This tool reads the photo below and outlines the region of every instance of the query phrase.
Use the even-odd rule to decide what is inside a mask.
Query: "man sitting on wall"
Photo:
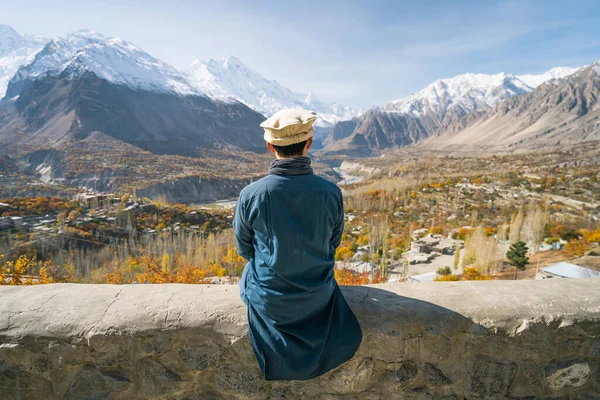
[[[340,243],[344,225],[344,210],[341,190],[336,184],[314,174],[308,154],[314,132],[312,125],[318,116],[313,112],[293,109],[280,111],[262,123],[267,147],[275,156],[267,176],[242,189],[235,213],[234,228],[238,251],[248,261],[240,282],[242,299],[248,306],[249,335],[260,367],[266,380],[305,380],[321,375],[350,359],[359,347],[362,337],[360,326],[344,298],[334,278],[334,254]]]

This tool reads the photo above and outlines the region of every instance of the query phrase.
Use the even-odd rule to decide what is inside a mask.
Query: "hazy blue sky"
[[[234,55],[269,79],[274,79],[295,91],[315,93],[319,98],[366,108],[403,97],[422,88],[433,80],[467,72],[496,73],[505,71],[517,74],[542,72],[554,66],[581,66],[600,58],[600,2],[596,0],[582,1],[386,1],[382,0],[360,1],[258,1],[150,1],[107,0],[95,1],[0,0],[0,22],[10,25],[20,32],[52,37],[75,29],[87,28],[130,41],[157,57],[183,70],[194,59],[220,58]]]

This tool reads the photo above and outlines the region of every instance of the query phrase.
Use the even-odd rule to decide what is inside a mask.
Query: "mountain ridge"
[[[211,59],[207,61],[194,60],[190,65],[188,73],[192,81],[198,86],[203,88],[218,98],[232,97],[268,117],[283,108],[308,108],[320,115],[316,123],[317,126],[330,126],[336,122],[346,120],[359,115],[362,111],[334,103],[321,102],[313,93],[303,94],[294,92],[280,84],[275,80],[266,79],[259,73],[245,65],[242,61],[232,56],[219,60]]]
[[[50,40],[46,44],[35,56],[32,62],[20,67],[9,83],[6,94],[8,98],[18,95],[21,81],[32,80],[45,75],[57,76],[64,73],[75,75],[90,72],[101,78],[113,83],[128,86],[134,89],[155,92],[171,92],[181,95],[190,95],[207,96],[203,92],[189,82],[185,76],[173,67],[155,58],[130,42],[118,38],[105,35],[89,30],[78,30]],[[18,88],[11,91],[11,86]]]
[[[553,83],[582,69],[580,68],[556,67],[544,73],[518,76],[505,73],[493,75],[468,73],[445,79],[436,80],[422,90],[407,97],[374,109],[363,115],[354,119],[355,123],[344,123],[333,127],[326,135],[323,153],[338,154],[376,154],[385,149],[399,147],[409,144],[415,144],[448,128],[459,129],[507,99],[520,96],[530,92],[535,89],[527,83],[538,86],[546,82]],[[382,143],[373,137],[375,133],[379,136],[384,135],[388,140]],[[364,143],[368,147],[360,150],[351,144]],[[376,125],[369,128],[368,123]],[[358,134],[364,138],[356,138]],[[377,113],[386,114],[378,116]]]
[[[235,100],[215,99],[191,83],[185,74],[166,63],[155,58],[130,42],[87,30],[80,30],[50,40],[24,65],[20,66],[8,84],[5,97],[0,103],[0,143],[7,149],[25,149],[69,147],[91,135],[109,137],[158,154],[200,156],[203,149],[227,148],[260,152],[265,151],[259,124],[265,119],[262,115]]]
[[[600,140],[600,105],[597,101],[600,97],[600,60],[596,60],[593,64],[565,77],[540,84],[532,91],[523,95],[508,99],[460,127],[451,126],[423,142],[421,146],[439,149],[498,149],[502,150],[527,148],[536,149],[548,146],[559,146],[567,143],[572,144]]]
[[[33,60],[34,55],[43,48],[48,39],[45,38],[22,35],[7,25],[0,24],[0,100],[4,97],[10,80],[21,66]]]

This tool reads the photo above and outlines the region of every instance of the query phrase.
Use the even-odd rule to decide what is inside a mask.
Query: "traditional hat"
[[[277,146],[286,146],[302,142],[307,140],[314,135],[313,123],[318,117],[316,113],[311,111],[299,109],[286,109],[278,112],[259,125],[265,130],[264,138],[267,142]]]

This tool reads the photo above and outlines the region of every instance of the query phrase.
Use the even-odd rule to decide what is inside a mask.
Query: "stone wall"
[[[30,287],[0,287],[0,399],[184,399],[189,400],[212,399],[501,399],[600,399],[600,280],[552,280],[541,281],[492,281],[415,284],[390,284],[365,287],[344,287],[343,292],[359,318],[364,332],[364,340],[356,356],[342,367],[311,381],[263,381],[246,333],[246,313],[235,286],[181,285],[90,285],[60,284]]]

